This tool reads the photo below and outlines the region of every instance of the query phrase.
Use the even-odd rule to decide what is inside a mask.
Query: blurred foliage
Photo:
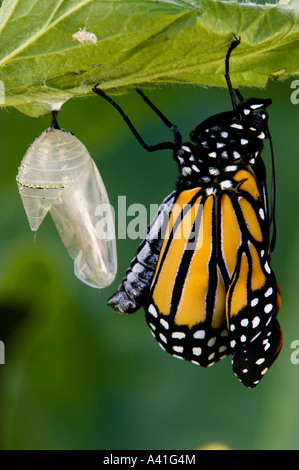
[[[130,316],[116,314],[106,307],[106,301],[117,287],[141,240],[118,239],[119,268],[117,278],[112,286],[100,292],[80,283],[72,272],[73,263],[67,254],[50,218],[46,219],[36,235],[30,232],[15,181],[18,166],[29,145],[49,124],[49,118],[31,118],[9,108],[0,114],[1,133],[0,194],[1,198],[0,241],[0,337],[5,343],[6,363],[0,366],[0,418],[1,422],[0,447],[6,449],[196,449],[208,447],[211,442],[233,449],[297,449],[299,442],[297,427],[299,420],[299,367],[290,362],[290,343],[299,337],[297,313],[299,301],[298,280],[299,253],[297,204],[298,200],[298,106],[290,103],[290,82],[270,82],[266,90],[243,89],[244,96],[270,96],[274,101],[269,111],[276,158],[278,240],[272,263],[282,290],[282,308],[279,316],[284,333],[284,347],[279,358],[255,390],[246,390],[233,375],[229,357],[207,370],[173,358],[159,348],[149,331],[142,310]],[[173,189],[177,176],[176,166],[168,150],[148,155],[138,144],[114,109],[96,96],[92,98],[71,100],[62,107],[59,121],[61,126],[74,133],[85,144],[98,165],[108,191],[111,203],[117,208],[117,195],[127,195],[127,206],[136,202],[148,205],[160,202]],[[227,90],[218,88],[180,87],[165,88],[147,93],[150,97],[170,119],[177,124],[186,140],[191,129],[209,115],[231,108]],[[149,144],[169,139],[169,132],[135,92],[116,98]],[[270,164],[270,153],[266,142],[265,161]]]

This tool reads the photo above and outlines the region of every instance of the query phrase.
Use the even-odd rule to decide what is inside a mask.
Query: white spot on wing
[[[221,337],[227,337],[228,335],[228,331],[227,330],[223,330],[220,334]]]
[[[209,173],[212,175],[216,175],[216,176],[220,174],[218,173],[220,173],[218,169],[213,167],[210,167],[209,169]]]
[[[265,342],[264,351],[266,351],[270,348],[270,344],[268,341],[266,344]]]
[[[203,350],[199,347],[193,347],[192,349],[192,353],[197,356],[201,355],[202,351]]]
[[[265,360],[265,358],[261,358],[257,360],[256,363],[257,365],[261,365]]]
[[[178,353],[182,353],[184,348],[181,346],[173,346],[173,350]]]
[[[270,313],[272,311],[273,307],[273,305],[271,304],[267,304],[264,309],[265,314],[266,313]]]
[[[166,329],[169,329],[169,325],[167,321],[162,318],[160,320],[161,325]]]
[[[210,348],[211,347],[215,345],[216,341],[216,337],[211,337],[213,338],[210,338],[207,344]]]
[[[190,167],[183,167],[182,170],[182,174],[183,176],[187,176],[191,174],[192,171]]]
[[[158,314],[153,304],[151,304],[148,308],[148,312],[151,314],[156,318],[158,317]]]
[[[238,167],[235,165],[227,165],[229,166],[225,167],[224,171],[227,172],[236,171]]]
[[[261,207],[259,210],[259,214],[262,220],[264,220],[265,216],[264,211]]]
[[[267,261],[264,266],[265,269],[268,274],[272,273],[271,272],[271,269]]]
[[[265,292],[264,296],[265,294],[265,297],[269,297],[273,292],[273,288],[271,287]]]
[[[195,337],[193,338],[199,339],[203,339],[205,336],[205,331],[203,330],[199,330],[195,332],[193,336]]]
[[[184,332],[173,332],[172,334],[172,338],[177,339],[182,339],[186,337],[184,336],[186,336]]]
[[[159,336],[161,340],[165,343],[167,343],[167,338],[161,333],[160,332]]]
[[[210,187],[211,188],[207,188],[206,191],[207,196],[214,195],[216,195],[217,191],[216,188]]]
[[[231,188],[233,186],[232,181],[228,180],[223,180],[225,181],[221,181],[220,186],[222,190],[223,188],[223,190]]]

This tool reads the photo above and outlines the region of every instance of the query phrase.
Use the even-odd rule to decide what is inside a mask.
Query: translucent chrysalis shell
[[[29,148],[22,161],[17,178],[19,190],[31,229],[36,232],[49,210],[62,240],[74,262],[75,275],[83,282],[93,287],[102,288],[111,284],[115,277],[117,268],[115,232],[113,215],[104,184],[95,164],[84,145],[72,133],[51,126],[40,135]]]

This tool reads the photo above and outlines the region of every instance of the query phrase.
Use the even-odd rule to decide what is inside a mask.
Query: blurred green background
[[[1,145],[0,195],[1,199],[0,236],[0,338],[5,344],[5,365],[0,365],[0,448],[5,449],[152,449],[197,449],[215,442],[221,443],[232,449],[299,449],[299,366],[291,363],[291,342],[299,338],[299,320],[297,316],[299,301],[298,179],[299,165],[298,145],[299,141],[298,122],[299,105],[292,105],[290,80],[282,83],[270,82],[266,90],[242,89],[245,96],[269,96],[274,100],[269,112],[276,159],[278,240],[272,263],[282,290],[282,307],[279,318],[284,334],[284,346],[279,358],[255,390],[247,390],[233,375],[229,357],[207,370],[176,359],[161,350],[150,333],[141,310],[130,316],[116,314],[106,306],[106,301],[118,286],[141,240],[118,240],[118,275],[112,286],[100,291],[84,285],[73,275],[73,263],[66,252],[49,215],[35,235],[30,231],[15,180],[19,164],[29,145],[50,124],[50,117],[30,118],[12,109],[2,110],[0,115]],[[177,176],[176,165],[169,150],[148,154],[139,145],[115,110],[97,96],[65,103],[58,119],[61,127],[73,132],[85,144],[98,166],[108,191],[111,203],[117,207],[117,195],[127,195],[127,203],[158,204],[173,190]],[[185,139],[189,140],[188,132],[209,115],[232,108],[226,89],[169,86],[147,94],[171,120],[178,125]],[[116,98],[149,144],[169,139],[169,132],[135,92]],[[270,152],[266,142],[265,161],[270,164]]]

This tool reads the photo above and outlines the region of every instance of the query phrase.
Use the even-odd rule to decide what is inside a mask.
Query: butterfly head
[[[265,130],[267,127],[268,115],[265,109],[272,103],[272,99],[263,99],[251,98],[247,100],[240,102],[237,107],[238,116],[237,121],[242,123],[245,128],[250,128],[259,131]]]

